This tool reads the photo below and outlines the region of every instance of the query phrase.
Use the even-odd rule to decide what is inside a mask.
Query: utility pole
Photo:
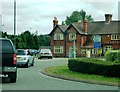
[[[16,37],[15,39],[16,33],[16,0],[14,0],[14,44],[16,48]]]
[[[76,58],[76,49],[75,42],[75,38],[73,41],[73,56],[74,54],[73,58]]]
[[[2,15],[0,15],[0,39],[2,36]]]

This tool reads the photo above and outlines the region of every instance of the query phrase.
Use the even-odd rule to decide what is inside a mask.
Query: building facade
[[[120,49],[120,31],[119,27],[120,25],[120,21],[112,21],[112,15],[110,14],[105,14],[105,21],[99,21],[89,22],[86,20],[85,19],[83,23],[74,23],[70,25],[58,25],[58,21],[56,17],[53,21],[53,29],[50,34],[51,38],[51,49],[54,57],[68,57],[73,55],[74,49],[76,53],[77,58],[78,57],[84,57],[86,56],[88,51],[90,52],[90,57],[95,56],[103,55],[107,52],[106,51],[114,49],[116,50]]]

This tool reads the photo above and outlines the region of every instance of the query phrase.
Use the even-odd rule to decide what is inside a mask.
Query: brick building
[[[69,55],[69,53],[73,53],[73,40],[75,40],[75,45],[76,55],[77,57],[81,57],[86,56],[87,51],[90,51],[92,57],[93,56],[98,56],[101,52],[101,55],[104,55],[107,50],[116,49],[120,49],[120,32],[119,28],[120,24],[120,21],[113,21],[112,19],[112,15],[110,14],[105,14],[105,21],[99,21],[89,22],[86,20],[85,19],[83,23],[74,23],[70,25],[58,25],[58,21],[56,17],[53,21],[53,29],[50,34],[51,38],[51,49],[54,57],[68,57]],[[95,48],[94,46],[93,37],[95,36],[99,36],[101,41],[100,44],[100,48]]]

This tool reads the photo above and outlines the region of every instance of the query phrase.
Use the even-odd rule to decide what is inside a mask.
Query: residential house
[[[107,50],[116,49],[120,49],[120,31],[119,29],[120,21],[112,21],[112,15],[110,14],[105,14],[105,21],[99,21],[89,22],[86,20],[85,19],[83,23],[74,23],[68,26],[64,25],[58,25],[58,21],[57,18],[54,19],[53,24],[53,29],[50,34],[51,38],[51,49],[55,57],[68,57],[70,53],[73,53],[74,42],[72,41],[75,41],[75,49],[77,57],[81,57],[86,56],[88,50],[89,52],[90,50],[91,56],[95,56],[104,55]],[[100,48],[96,48],[95,46],[95,42],[93,41],[94,36],[99,36],[100,38],[100,43],[99,41]]]

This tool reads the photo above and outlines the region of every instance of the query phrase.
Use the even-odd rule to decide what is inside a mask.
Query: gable
[[[71,27],[67,30],[67,33],[77,33],[77,31],[73,26]]]
[[[83,31],[83,30],[80,25],[79,23],[74,23],[76,24],[72,24],[67,28],[66,33],[74,32],[80,34],[85,34]]]
[[[58,27],[54,30],[53,34],[59,33],[63,33],[59,27]]]

